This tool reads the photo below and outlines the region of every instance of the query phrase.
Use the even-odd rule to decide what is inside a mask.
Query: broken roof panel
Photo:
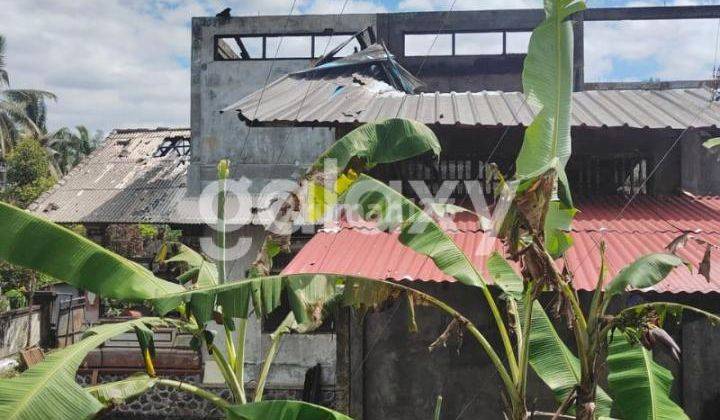
[[[114,130],[99,148],[85,158],[53,187],[28,208],[33,212],[58,223],[204,223],[195,215],[197,206],[185,205],[186,179],[189,156],[184,154],[187,149],[181,146],[178,150],[170,150],[163,156],[154,157],[159,147],[168,139],[190,140],[190,129],[159,128],[155,129],[134,129]]]
[[[236,111],[241,119],[253,125],[298,125],[331,126],[342,124],[358,124],[399,117],[413,119],[427,124],[473,126],[507,126],[530,125],[538,109],[529,104],[521,92],[485,91],[481,92],[413,93],[421,82],[397,64],[382,46],[374,45],[353,55],[323,65],[287,75],[222,110]],[[603,90],[575,92],[572,122],[573,126],[600,127],[664,128],[713,127],[720,126],[720,102],[713,101],[714,93],[709,87],[656,90]]]

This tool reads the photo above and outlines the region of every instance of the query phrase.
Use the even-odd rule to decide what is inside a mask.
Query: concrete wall
[[[301,175],[308,164],[334,140],[334,134],[330,129],[296,128],[250,128],[238,119],[234,112],[221,114],[220,110],[282,76],[288,73],[310,67],[310,60],[300,59],[233,61],[214,61],[214,36],[226,34],[261,34],[322,33],[327,27],[339,32],[354,32],[375,24],[376,15],[349,15],[337,16],[328,15],[324,16],[277,16],[235,17],[224,20],[213,18],[193,18],[192,23],[191,95],[192,157],[189,176],[190,193],[198,193],[205,182],[215,179],[217,161],[226,157],[232,161],[232,175],[238,178],[244,176],[254,181],[253,187],[259,190],[268,178],[296,178]]]
[[[429,353],[427,348],[444,330],[451,319],[434,308],[416,306],[417,333],[408,332],[409,316],[406,301],[402,300],[382,312],[366,314],[363,325],[357,324],[338,337],[339,345],[350,348],[338,353],[346,364],[344,375],[348,378],[339,387],[345,393],[351,414],[358,420],[406,419],[431,418],[437,395],[443,395],[443,419],[502,419],[502,384],[488,358],[471,336],[466,336],[459,342],[455,337],[448,341],[448,346]],[[720,340],[720,330],[705,320],[686,313],[679,326],[665,325],[682,348],[681,363],[676,363],[662,348],[655,351],[654,360],[670,369],[674,376],[673,398],[682,405],[691,418],[700,420],[717,418],[720,398],[720,384],[716,379],[720,374],[720,367],[715,350]],[[494,325],[490,320],[481,292],[463,285],[414,282],[407,284],[440,298],[468,317],[497,350],[502,348]],[[550,390],[531,372],[528,388],[528,404],[531,409],[554,412],[557,407]],[[720,303],[715,295],[670,295],[642,294],[643,299],[688,303],[716,313],[720,310]],[[590,295],[585,292],[580,298],[589,304]],[[572,347],[573,339],[564,336],[564,341]],[[566,329],[560,324],[558,331],[565,336]],[[545,307],[552,296],[544,296]]]
[[[41,326],[40,307],[35,305],[32,309],[24,308],[10,311],[0,314],[0,358],[11,356],[26,348],[28,343],[28,332],[30,333],[29,347],[40,344]],[[31,322],[30,331],[28,329],[28,323]]]
[[[694,129],[689,131],[681,140],[682,166],[682,185],[684,189],[694,194],[701,195],[716,195],[720,194],[720,150],[716,150],[712,152],[702,146],[702,143],[708,139],[720,135],[720,130],[698,130]]]

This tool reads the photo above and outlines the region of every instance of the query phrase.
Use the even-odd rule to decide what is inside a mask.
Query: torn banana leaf
[[[105,249],[92,241],[56,224],[0,201],[0,231],[2,235],[0,242],[0,260],[40,272],[84,290],[90,291],[102,297],[138,301],[184,290],[182,286],[157,278],[147,269],[136,263]]]
[[[436,135],[425,125],[416,121],[405,119],[389,119],[381,122],[365,124],[355,129],[337,141],[317,159],[310,169],[306,177],[309,181],[307,194],[308,218],[313,222],[320,220],[327,211],[335,206],[338,195],[343,193],[356,179],[358,174],[379,164],[396,162],[417,156],[429,151],[438,156],[441,149]],[[335,183],[324,177],[337,175]],[[337,174],[323,172],[326,170],[337,170]],[[334,167],[327,167],[331,162]]]
[[[105,407],[93,394],[76,383],[75,378],[77,370],[88,353],[114,336],[133,330],[146,328],[145,323],[157,324],[162,322],[156,318],[142,318],[114,324],[104,324],[86,331],[81,341],[68,347],[49,353],[43,361],[31,367],[16,377],[10,379],[0,380],[0,419],[63,419],[72,420],[92,417]]]

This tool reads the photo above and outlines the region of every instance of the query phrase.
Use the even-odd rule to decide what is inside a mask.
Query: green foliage
[[[664,419],[685,419],[689,418],[679,406],[671,400],[670,393],[673,377],[670,371],[653,361],[652,352],[637,344],[633,345],[625,338],[624,334],[616,334],[611,337],[607,360],[609,372],[608,377],[609,388],[617,405],[622,413],[622,418],[629,420]]]
[[[383,228],[393,229],[399,226],[400,230],[399,240],[405,245],[419,253],[428,256],[433,260],[440,270],[465,284],[485,288],[485,282],[482,276],[472,264],[466,255],[430,216],[405,197],[385,184],[366,175],[361,175],[347,190],[342,198],[343,202],[351,201],[358,204],[360,215],[366,219],[373,219],[378,218]]]
[[[3,193],[2,198],[7,201],[20,207],[25,208],[42,194],[53,186],[56,180],[51,173],[47,156],[42,148],[34,139],[24,139],[17,145],[7,159],[7,175],[8,185],[7,190]]]
[[[107,250],[86,238],[80,236],[67,229],[24,211],[0,202],[0,231],[7,235],[7,240],[0,241],[0,259],[25,268],[32,269],[104,297],[132,300],[141,300],[181,290],[182,286],[155,277],[150,271],[139,265]]]
[[[529,335],[529,363],[540,378],[553,392],[558,403],[562,403],[580,382],[580,362],[559,336],[553,324],[539,302],[535,300],[532,305],[531,325]],[[488,270],[495,282],[504,292],[518,300],[519,319],[524,319],[525,310],[524,301],[520,300],[523,287],[523,280],[513,269],[508,262],[497,253],[493,253],[487,263]],[[601,416],[609,416],[612,405],[612,401],[602,388],[598,387],[596,398],[597,413]],[[528,326],[522,325],[523,331]]]
[[[717,138],[712,138],[705,141],[703,144],[704,147],[711,150],[716,150],[720,145],[720,137],[715,137]]]
[[[318,157],[311,167],[306,177],[309,181],[308,201],[310,221],[318,221],[335,203],[337,193],[341,195],[356,175],[379,164],[395,162],[430,152],[439,157],[441,148],[438,140],[433,131],[423,124],[412,120],[404,119],[389,119],[378,123],[364,124],[344,136]],[[321,177],[325,165],[334,160],[339,174],[335,185],[325,185],[326,180]]]
[[[228,407],[226,412],[228,420],[263,420],[267,419],[280,420],[351,420],[350,417],[317,405],[298,401],[266,401],[232,406]]]
[[[606,292],[610,297],[622,293],[629,286],[636,289],[640,289],[652,286],[665,279],[670,272],[677,267],[684,264],[682,259],[672,254],[659,253],[645,255],[639,258],[635,261],[622,269],[618,275],[607,285]]]
[[[23,139],[10,154],[7,159],[7,175],[8,183],[16,185],[27,185],[39,179],[49,177],[50,175],[50,165],[43,149],[34,139]]]
[[[103,404],[107,406],[116,406],[140,395],[156,385],[158,379],[143,373],[138,373],[119,381],[101,384],[87,388],[87,391],[100,401]]]
[[[77,344],[49,353],[43,361],[31,367],[20,375],[14,378],[0,381],[0,419],[62,419],[73,420],[81,418],[90,418],[105,407],[92,394],[78,385],[75,380],[76,371],[89,352],[112,337],[130,330],[147,322],[157,323],[158,319],[139,319],[122,323],[101,325],[86,331],[82,340]]]
[[[4,293],[5,298],[7,299],[11,310],[18,309],[27,306],[27,299],[23,290],[17,289],[10,289]]]
[[[160,231],[156,225],[140,223],[139,226],[140,235],[145,239],[154,239],[158,237]]]

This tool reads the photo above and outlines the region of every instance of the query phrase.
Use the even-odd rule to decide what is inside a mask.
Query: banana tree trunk
[[[575,401],[575,418],[579,420],[595,420],[595,399],[597,388],[597,383],[594,369],[595,363],[595,359],[594,357],[586,364],[590,367],[587,372],[584,372],[580,381],[580,385],[577,389],[577,397]]]

